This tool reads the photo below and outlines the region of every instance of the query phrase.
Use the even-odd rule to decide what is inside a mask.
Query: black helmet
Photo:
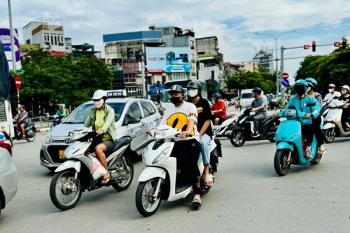
[[[255,87],[252,92],[255,93],[259,94],[260,95],[262,91],[261,88],[257,87]]]
[[[194,81],[190,81],[187,86],[187,88],[199,89],[197,90],[201,91],[201,83],[200,85],[199,81],[195,80]]]
[[[170,88],[169,93],[174,92],[179,92],[184,93],[184,89],[179,85],[176,84],[174,85]]]

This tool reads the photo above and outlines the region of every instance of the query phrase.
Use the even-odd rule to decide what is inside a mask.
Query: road
[[[3,211],[0,220],[0,232],[150,232],[312,232],[350,232],[350,204],[349,171],[350,163],[349,138],[338,138],[334,143],[326,145],[327,152],[318,165],[292,166],[288,175],[280,178],[274,171],[273,160],[276,146],[268,141],[248,142],[242,147],[235,149],[227,139],[221,139],[224,157],[220,160],[219,171],[215,175],[215,182],[209,194],[202,197],[202,207],[198,210],[193,210],[190,205],[191,197],[174,202],[163,202],[155,215],[145,218],[138,213],[134,200],[138,177],[144,167],[143,161],[135,163],[135,176],[132,184],[128,190],[121,192],[117,192],[111,187],[83,193],[81,200],[75,208],[67,211],[58,210],[52,203],[49,196],[49,186],[52,176],[49,170],[39,165],[39,148],[46,134],[40,134],[35,141],[31,143],[20,141],[14,143],[13,156],[19,175],[19,190],[15,197]]]

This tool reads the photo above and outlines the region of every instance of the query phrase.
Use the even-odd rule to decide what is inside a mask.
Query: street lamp
[[[280,38],[280,36],[285,34],[290,33],[297,31],[297,29],[294,29],[296,30],[285,32],[286,33],[282,33],[276,36],[275,35],[267,34],[255,33],[256,35],[260,35],[271,36],[275,38],[275,53],[276,59],[275,57],[276,65],[276,97],[277,99],[279,95],[280,83],[278,72],[278,67],[277,50],[277,40],[279,36]]]
[[[16,61],[14,45],[14,37],[13,30],[12,19],[11,4],[11,0],[8,0],[8,6],[9,16],[10,30],[11,44],[12,60],[13,71],[16,72]]]

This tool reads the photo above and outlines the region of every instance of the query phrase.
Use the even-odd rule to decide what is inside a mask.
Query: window
[[[164,35],[169,35],[169,28],[165,28],[164,31]]]
[[[130,106],[128,110],[127,109],[126,117],[133,117],[137,119],[141,119],[142,118],[141,113],[139,106],[137,102],[133,102]]]
[[[147,117],[155,113],[156,111],[153,105],[150,102],[144,101],[139,102],[141,103],[141,106],[143,110],[145,117]]]

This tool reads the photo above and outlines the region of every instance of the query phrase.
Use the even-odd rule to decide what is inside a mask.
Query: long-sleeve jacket
[[[292,97],[286,106],[284,110],[283,110],[279,113],[279,117],[283,117],[283,112],[289,108],[290,106],[294,106],[297,112],[302,125],[308,124],[312,124],[312,119],[314,119],[318,117],[319,116],[321,107],[316,99],[307,95],[304,95],[300,98],[297,96]],[[312,118],[305,118],[306,113],[310,113],[312,114]],[[313,106],[307,106],[308,103],[315,103],[315,105]]]

